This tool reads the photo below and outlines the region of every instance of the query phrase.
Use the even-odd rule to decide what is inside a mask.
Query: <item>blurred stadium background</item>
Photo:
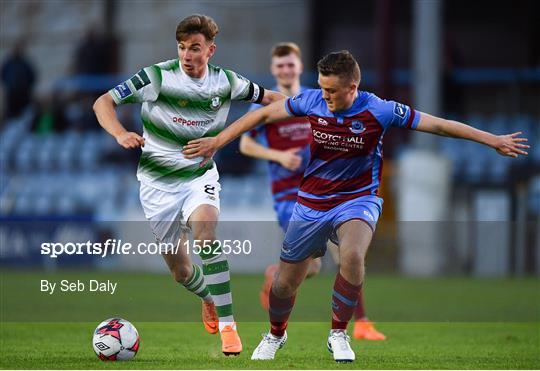
[[[122,150],[98,125],[91,107],[96,97],[147,65],[176,57],[174,30],[180,19],[195,12],[211,15],[220,26],[214,64],[230,68],[269,88],[274,84],[268,71],[270,47],[278,41],[298,42],[304,53],[304,85],[316,86],[316,61],[330,51],[348,49],[358,58],[363,76],[362,87],[385,98],[405,102],[420,110],[453,118],[495,133],[522,131],[532,144],[529,157],[516,160],[500,157],[493,151],[473,143],[394,130],[385,137],[384,211],[368,260],[368,270],[426,276],[456,274],[503,277],[540,274],[540,42],[539,4],[536,0],[496,1],[367,0],[352,2],[343,0],[209,1],[141,1],[106,0],[2,1],[0,6],[2,81],[2,109],[0,157],[0,263],[5,267],[51,267],[51,260],[38,254],[42,240],[59,241],[67,235],[81,237],[80,226],[95,239],[108,237],[129,238],[141,234],[151,238],[150,228],[122,222],[145,220],[138,199],[138,184],[135,173],[139,152]],[[222,218],[241,235],[257,220],[269,227],[263,253],[246,264],[244,258],[231,256],[233,272],[260,272],[278,257],[281,237],[273,211],[265,164],[239,155],[237,143],[232,143],[217,156],[222,182]],[[89,258],[56,260],[53,265],[161,271],[167,270],[159,258],[144,256],[135,262],[98,260]],[[118,108],[119,119],[132,130],[141,131],[138,104]],[[229,123],[247,111],[247,104],[232,105]],[[328,258],[323,269],[334,269]]]

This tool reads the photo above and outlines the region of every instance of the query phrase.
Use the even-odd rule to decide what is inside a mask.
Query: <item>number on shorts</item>
[[[215,186],[209,185],[205,185],[204,188],[205,193],[210,194],[208,195],[214,196],[215,194]]]

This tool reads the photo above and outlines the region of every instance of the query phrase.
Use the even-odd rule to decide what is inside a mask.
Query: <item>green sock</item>
[[[204,300],[210,298],[210,292],[205,282],[203,271],[199,265],[193,263],[193,269],[191,277],[186,281],[183,285],[187,290],[195,294]]]
[[[225,255],[221,253],[221,249],[213,246],[210,253],[208,254],[201,252],[200,256],[203,262],[203,273],[209,290],[214,302],[221,326],[223,324],[233,323],[234,321],[232,306],[232,299],[230,281],[229,265]]]

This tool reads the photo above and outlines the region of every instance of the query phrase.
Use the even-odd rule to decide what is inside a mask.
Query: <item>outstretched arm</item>
[[[505,135],[495,135],[491,133],[477,129],[459,122],[440,118],[425,113],[422,113],[416,130],[449,137],[460,138],[474,141],[488,146],[494,149],[501,155],[517,158],[520,155],[529,155],[526,151],[530,146],[524,143],[528,140],[520,136],[522,132],[517,132]]]
[[[128,132],[120,122],[117,117],[115,109],[115,104],[112,97],[109,93],[105,93],[98,98],[93,105],[93,109],[100,125],[111,135],[117,140],[118,144],[127,149],[136,148],[144,146],[144,139],[139,134],[132,132]]]
[[[264,106],[266,106],[274,102],[280,101],[287,98],[287,96],[279,92],[274,91],[270,90],[265,90],[265,93],[262,100],[260,104]]]
[[[260,123],[266,124],[286,119],[290,116],[285,109],[284,100],[280,100],[260,109],[255,110],[248,113],[230,125],[218,135],[215,137],[208,137],[192,140],[183,148],[183,153],[186,158],[191,159],[201,156],[206,159],[200,165],[204,166],[213,155],[218,150],[238,137],[242,134],[254,128]]]

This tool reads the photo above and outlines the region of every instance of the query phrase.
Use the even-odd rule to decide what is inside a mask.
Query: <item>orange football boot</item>
[[[354,325],[353,338],[357,340],[385,340],[386,336],[380,332],[375,329],[374,323],[368,320],[364,319],[360,319],[355,321]]]
[[[261,305],[264,310],[268,311],[269,307],[269,296],[275,274],[278,269],[278,264],[272,264],[266,268],[265,273],[265,280],[262,287],[260,291],[260,301]]]
[[[228,325],[223,328],[221,332],[222,350],[223,354],[227,356],[234,355],[239,355],[242,350],[242,344],[239,336],[237,332],[232,326]]]
[[[217,315],[214,303],[210,302],[202,301],[202,320],[206,331],[211,334],[216,334],[219,330],[219,319]]]

